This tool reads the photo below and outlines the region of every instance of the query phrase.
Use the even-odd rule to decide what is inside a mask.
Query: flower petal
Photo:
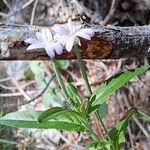
[[[51,41],[52,39],[52,33],[50,29],[43,29],[45,30],[45,34],[47,39],[47,41]]]
[[[74,44],[74,40],[75,38],[76,37],[72,36],[68,38],[66,42],[66,46],[65,47],[68,52],[70,52],[72,49]]]
[[[69,37],[70,36],[65,35],[55,34],[54,38],[56,41],[64,46],[65,46],[66,42]]]
[[[93,29],[89,28],[85,28],[80,30],[82,31],[80,32],[83,32],[92,36],[94,35],[95,31]]]
[[[44,40],[42,38],[42,33],[40,32],[36,32],[36,36],[39,41],[40,41]]]
[[[69,32],[69,28],[67,28],[67,25],[54,25],[51,29],[55,32],[62,35],[65,34],[69,35],[70,31]]]
[[[33,38],[29,38],[25,40],[25,43],[33,44],[38,43],[38,40],[37,40]]]
[[[91,40],[91,35],[87,34],[83,32],[80,31],[76,33],[76,36],[78,36],[88,40]]]
[[[54,47],[52,46],[50,47],[45,47],[46,52],[50,58],[53,58],[55,55]]]
[[[27,50],[36,49],[44,48],[44,47],[43,43],[38,42],[40,43],[31,44],[27,49]]]
[[[62,54],[63,50],[63,48],[62,44],[58,43],[56,43],[54,47],[55,50],[58,55]]]

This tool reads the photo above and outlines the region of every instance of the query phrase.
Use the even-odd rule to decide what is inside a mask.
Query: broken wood
[[[120,58],[139,57],[150,56],[150,26],[145,26],[123,27],[108,27],[96,26],[92,26],[92,28],[96,29],[96,32],[94,37],[89,41],[81,38],[81,53],[83,58],[88,59],[92,59],[113,58]],[[24,40],[30,37],[35,37],[35,33],[41,29],[43,27],[39,26],[19,25],[11,25],[1,24],[0,27],[0,60],[48,60],[50,59],[46,53],[44,49],[40,49],[28,51],[26,49],[28,45],[24,42]],[[57,55],[56,58],[59,59],[76,59],[76,58],[74,50],[72,50],[69,54],[65,49],[63,55]]]

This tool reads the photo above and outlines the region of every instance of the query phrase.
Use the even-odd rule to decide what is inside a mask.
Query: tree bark
[[[105,27],[92,25],[94,26],[90,26],[96,30],[95,36],[90,40],[87,40],[80,38],[81,42],[81,53],[83,58],[88,59],[92,59],[115,58],[120,58],[139,57],[150,56],[150,26],[145,26],[123,27]],[[1,24],[0,27],[0,60],[48,60],[50,59],[46,53],[44,49],[40,49],[27,51],[26,49],[28,45],[23,41],[29,37],[35,37],[35,33],[41,29],[43,27],[39,26],[19,25],[11,25]],[[63,55],[58,55],[57,54],[56,59],[76,59],[75,53],[73,49],[69,54],[65,49]]]

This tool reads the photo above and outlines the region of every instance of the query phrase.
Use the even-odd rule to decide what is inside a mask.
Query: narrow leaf
[[[80,124],[77,123],[70,119],[66,119],[58,117],[51,119],[50,119],[47,121],[39,123],[38,118],[42,113],[43,112],[35,111],[20,111],[22,112],[17,111],[19,112],[10,113],[4,116],[0,117],[0,124],[12,127],[21,128],[36,128],[41,129],[39,128],[46,129],[50,129],[50,128],[62,130],[73,131],[84,131],[84,127]]]
[[[142,74],[149,69],[149,66],[143,66],[145,67],[141,67],[134,69],[122,72],[110,78],[100,85],[91,96],[90,101],[92,101],[94,102],[92,102],[92,106],[99,105],[103,103],[115,92],[121,87],[124,85],[130,80],[136,76]],[[96,99],[93,101],[93,99],[94,96],[96,96]]]
[[[65,121],[64,120],[71,123],[76,123],[82,125],[82,119],[78,113],[74,111],[67,109],[59,107],[55,107],[51,108],[45,111],[38,117],[38,121],[40,122],[44,122],[49,120],[52,119],[61,120]]]

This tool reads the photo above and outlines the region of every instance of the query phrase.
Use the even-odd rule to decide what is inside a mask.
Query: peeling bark
[[[97,31],[94,37],[89,41],[81,38],[81,53],[83,58],[87,59],[118,58],[141,57],[147,56],[145,57],[150,56],[150,26],[145,26],[123,27],[109,27],[95,26],[91,26]],[[29,37],[35,37],[35,33],[41,29],[42,27],[38,26],[20,25],[11,25],[1,24],[0,27],[0,60],[46,60],[50,59],[47,55],[44,49],[40,49],[28,51],[26,49],[28,45],[23,41]],[[69,54],[65,49],[63,55],[56,56],[57,59],[76,59],[75,53],[73,49]]]

